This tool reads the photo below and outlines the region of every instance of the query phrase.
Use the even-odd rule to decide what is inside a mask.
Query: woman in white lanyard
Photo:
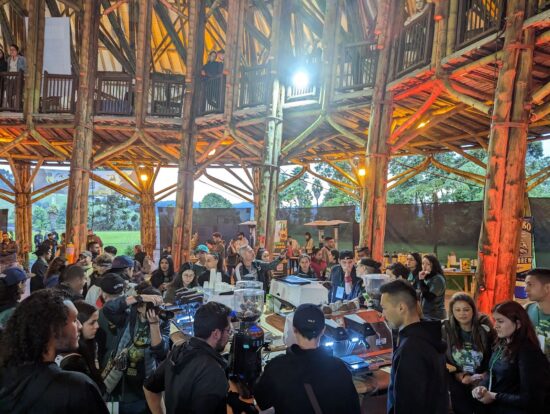
[[[495,306],[493,313],[498,340],[489,363],[489,375],[483,384],[473,389],[472,396],[487,405],[490,413],[507,414],[536,414],[545,412],[545,405],[550,399],[550,369],[548,361],[540,349],[534,329],[525,310],[518,302],[508,301]]]

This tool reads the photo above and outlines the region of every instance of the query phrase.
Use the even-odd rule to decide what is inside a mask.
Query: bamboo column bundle
[[[156,175],[151,167],[143,167],[139,169],[138,179],[140,182],[140,227],[140,239],[145,252],[152,256],[156,246],[156,225],[154,184]]]
[[[24,119],[26,119],[28,128],[32,128],[32,115],[38,112],[40,100],[41,81],[43,64],[44,34],[45,26],[45,5],[44,0],[28,0],[28,21],[29,27],[33,29],[28,31],[28,35],[26,53],[27,69],[25,75]]]
[[[27,184],[31,179],[31,167],[30,163],[21,161],[12,162],[12,170],[15,181],[15,239],[18,245],[17,261],[28,269],[29,261],[29,253],[32,246],[32,212],[31,189]]]
[[[83,3],[82,33],[80,48],[80,65],[77,107],[75,118],[76,125],[73,142],[73,149],[71,159],[70,179],[67,202],[66,231],[66,241],[74,243],[75,257],[86,248],[88,212],[88,195],[92,153],[93,125],[92,118],[96,68],[97,64],[99,21],[99,5],[98,0],[90,0]]]
[[[524,203],[525,183],[525,159],[530,106],[530,98],[529,94],[535,37],[533,28],[527,29],[522,33],[522,27],[524,19],[525,0],[508,1],[507,10],[503,63],[495,93],[494,113],[489,142],[487,175],[485,187],[483,220],[479,243],[479,259],[478,276],[479,290],[477,298],[481,312],[489,312],[493,305],[502,301],[512,299],[514,290]]]
[[[138,128],[141,128],[147,112],[148,88],[150,75],[151,57],[151,50],[150,46],[151,40],[151,28],[152,2],[148,0],[139,0],[139,12],[136,57],[135,101],[136,124]]]
[[[258,208],[254,211],[257,223],[256,230],[256,247],[266,247],[268,251],[272,251],[275,224],[274,220],[277,203],[277,191],[279,175],[279,161],[281,149],[282,129],[282,107],[284,95],[284,88],[280,82],[280,77],[278,57],[282,49],[283,35],[287,34],[289,22],[288,2],[281,0],[275,0],[273,7],[273,17],[272,21],[270,58],[271,64],[271,98],[267,111],[268,118],[266,124],[266,130],[264,136],[264,144],[262,150],[262,164],[259,170],[259,193],[257,198]]]
[[[369,247],[375,260],[381,261],[383,257],[385,232],[386,212],[387,176],[390,147],[387,143],[390,136],[393,106],[391,93],[386,92],[386,86],[391,71],[392,53],[391,46],[396,34],[394,31],[397,9],[399,2],[392,0],[390,6],[384,10],[388,12],[379,16],[380,26],[385,28],[384,43],[381,48],[378,63],[369,125],[365,164],[366,173],[361,183],[360,232],[359,245]]]
[[[182,129],[176,198],[176,207],[174,213],[174,223],[172,244],[172,252],[175,266],[178,267],[190,257],[192,223],[195,164],[196,128],[195,121],[196,111],[200,101],[200,92],[199,88],[201,83],[200,74],[203,56],[204,42],[205,10],[201,0],[192,0],[188,3],[189,19],[188,50],[192,52],[188,54],[186,64],[187,72],[186,77],[188,81],[184,98],[183,109]]]

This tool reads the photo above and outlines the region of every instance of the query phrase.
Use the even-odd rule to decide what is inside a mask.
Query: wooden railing
[[[183,101],[185,86],[185,77],[182,75],[173,75],[169,74],[153,73],[151,77],[151,98],[150,115],[164,117],[180,117],[182,114]]]
[[[364,42],[349,44],[344,46],[341,52],[336,70],[336,90],[339,92],[347,92],[355,90],[359,90],[374,86],[376,74],[376,70],[378,58],[378,52],[376,43]]]
[[[505,10],[505,0],[494,0],[490,1],[484,0],[459,0],[458,11],[457,32],[455,50],[459,50],[468,45],[493,33],[497,32],[501,27]]]
[[[51,74],[44,71],[42,96],[40,111],[43,113],[74,113],[76,105],[76,96],[77,80],[74,75],[67,75]]]
[[[95,94],[95,115],[131,115],[133,112],[133,79],[130,74],[117,72],[97,72],[97,84]]]
[[[270,66],[269,64],[251,67],[243,67],[241,70],[241,76],[239,86],[239,102],[238,107],[241,108],[252,107],[266,104],[269,98],[270,84],[271,79],[270,72]]]
[[[398,39],[397,60],[395,78],[398,78],[404,75],[429,64],[431,57],[434,29],[434,22],[433,15],[434,11],[433,4],[427,4],[421,12],[405,24]]]
[[[223,113],[224,109],[225,95],[225,88],[226,80],[225,75],[221,74],[213,77],[205,77],[201,80],[200,89],[200,106],[198,109],[198,114],[199,116],[217,113]]]
[[[17,72],[0,72],[0,111],[20,112],[23,108],[22,96],[23,97],[24,74],[21,70]]]

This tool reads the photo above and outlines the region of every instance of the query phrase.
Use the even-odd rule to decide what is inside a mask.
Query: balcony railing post
[[[98,115],[132,115],[133,111],[133,93],[132,76],[126,73],[108,72],[97,72],[97,86],[95,100],[95,113]]]
[[[376,43],[366,42],[359,42],[346,45],[342,49],[337,69],[336,88],[337,92],[348,92],[354,90],[360,90],[374,86],[378,53]]]
[[[455,50],[459,50],[499,30],[503,21],[504,9],[505,0],[496,0],[489,2],[482,0],[458,0],[458,16],[456,30],[457,30]]]

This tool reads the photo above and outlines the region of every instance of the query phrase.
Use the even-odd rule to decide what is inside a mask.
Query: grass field
[[[127,249],[129,248],[133,249],[136,244],[140,244],[140,231],[96,231],[95,233],[102,239],[104,246],[112,245],[116,247],[118,251],[118,254],[128,254]]]

